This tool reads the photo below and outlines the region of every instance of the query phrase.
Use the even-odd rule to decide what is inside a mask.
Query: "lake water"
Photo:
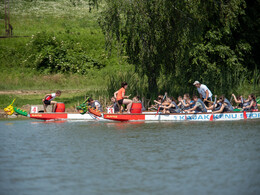
[[[75,195],[92,194],[222,194],[232,194],[236,195],[243,194],[260,194],[260,120],[255,120],[228,122],[182,122],[177,123],[163,122],[144,123],[140,122],[134,123],[110,123],[90,121],[70,122],[42,122],[29,120],[13,121],[0,121],[0,195],[37,194],[58,194],[62,195],[71,194]]]

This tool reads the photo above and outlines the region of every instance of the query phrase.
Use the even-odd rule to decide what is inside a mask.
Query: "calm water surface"
[[[72,194],[76,195],[81,194],[222,194],[260,194],[260,121],[217,122],[151,123],[114,123],[90,122],[83,121],[58,123],[52,122],[41,122],[27,120],[23,121],[0,121],[0,195],[35,194]]]

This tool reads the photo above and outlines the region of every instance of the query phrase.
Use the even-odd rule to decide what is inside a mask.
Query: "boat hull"
[[[244,117],[244,113],[242,112],[229,112],[231,113],[227,113],[213,114],[213,118],[211,113],[207,113],[187,114],[148,114],[150,113],[144,114],[104,114],[104,119],[112,120],[117,121],[147,121],[199,121],[211,121],[209,120],[218,121],[231,121],[235,120],[252,119],[260,119],[260,112],[246,112],[246,117]]]
[[[87,114],[81,115],[83,114],[73,113],[33,113],[35,114],[30,114],[29,117],[34,119],[47,120],[93,120],[93,117],[91,115]]]
[[[180,113],[168,114],[164,114],[158,113],[160,114],[145,112],[147,113],[137,114],[105,114],[101,117],[95,116],[91,114],[84,114],[84,115],[77,113],[38,113],[30,114],[29,117],[31,118],[43,120],[104,120],[109,121],[107,120],[114,121],[170,121],[174,122],[181,121],[211,121],[209,120],[218,121],[229,121],[249,119],[260,119],[260,112],[246,112],[246,118],[244,112],[233,112],[216,114],[208,113],[186,114]]]

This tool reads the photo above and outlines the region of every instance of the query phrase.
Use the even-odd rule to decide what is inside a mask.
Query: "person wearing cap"
[[[206,85],[202,84],[198,81],[196,81],[192,84],[197,87],[198,92],[200,95],[200,97],[207,106],[208,102],[208,101],[212,101],[212,93],[208,88]]]

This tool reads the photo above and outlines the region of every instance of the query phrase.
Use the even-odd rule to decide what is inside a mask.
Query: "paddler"
[[[248,103],[249,105],[243,107],[243,110],[246,111],[258,111],[258,105],[257,107],[256,96],[255,98],[254,94],[250,94],[248,97]]]
[[[110,108],[114,108],[114,113],[116,113],[120,111],[118,104],[116,102],[116,98],[115,97],[111,97],[111,103],[113,103],[109,106],[107,107]]]
[[[212,92],[210,91],[206,85],[200,83],[199,81],[196,81],[192,84],[197,87],[198,92],[200,95],[200,100],[201,98],[203,102],[208,106],[208,104],[211,100],[212,103]]]
[[[213,109],[215,110],[211,113],[220,113],[233,111],[233,108],[231,104],[224,96],[223,94],[221,97],[220,95],[220,97],[215,108]]]
[[[132,104],[132,100],[128,99],[130,95],[128,96],[125,95],[125,90],[127,89],[128,85],[126,82],[122,82],[121,87],[119,90],[114,93],[114,98],[115,96],[116,100],[121,107],[122,104],[127,105],[127,113],[130,113],[131,108]]]
[[[187,111],[188,112],[196,113],[201,112],[207,112],[207,110],[202,100],[200,99],[195,95],[194,94],[193,99],[195,103],[194,107],[187,110],[185,112]]]
[[[45,99],[42,99],[43,104],[44,108],[44,112],[47,112],[46,109],[48,105],[52,105],[52,112],[55,112],[57,104],[57,102],[52,100],[56,99],[55,98],[60,96],[61,95],[61,91],[59,90],[57,90],[56,93],[46,94],[44,98]]]
[[[101,104],[98,100],[94,100],[91,98],[90,98],[87,100],[89,104],[92,108],[96,108],[94,109],[101,111],[99,112],[103,112],[103,110]]]
[[[233,107],[228,99],[224,97],[226,96],[222,95],[218,98],[220,99],[211,106],[209,107],[206,106],[207,111],[208,110],[212,110],[213,113],[218,113],[229,112],[233,111]],[[215,95],[215,100],[217,97],[217,95]]]

